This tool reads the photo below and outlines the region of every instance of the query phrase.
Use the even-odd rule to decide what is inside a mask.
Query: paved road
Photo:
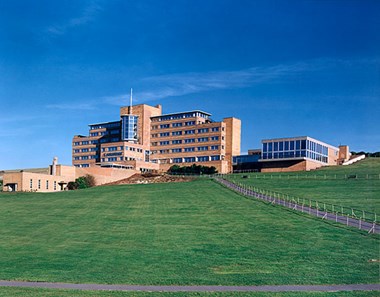
[[[343,224],[373,233],[380,234],[380,226],[376,224],[348,217],[348,216],[339,215],[335,213],[331,213],[323,211],[310,207],[304,205],[300,205],[294,202],[285,201],[285,200],[273,197],[263,194],[254,191],[249,189],[243,188],[225,179],[217,178],[216,180],[220,183],[231,189],[235,191],[243,194],[247,196],[252,197],[259,199],[264,200],[271,203],[281,205],[288,208],[322,218],[328,220]]]
[[[0,287],[16,287],[39,288],[62,289],[88,290],[97,291],[131,291],[154,292],[327,292],[350,291],[380,291],[380,284],[363,284],[341,285],[289,285],[267,286],[150,286],[128,285],[113,285],[91,284],[78,284],[58,283],[36,282],[4,281],[0,281]]]

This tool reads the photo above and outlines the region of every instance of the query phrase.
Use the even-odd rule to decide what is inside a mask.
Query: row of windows
[[[326,156],[328,156],[328,147],[310,140],[305,139],[303,140],[280,141],[269,142],[263,143],[263,153],[282,152],[290,151],[307,150]]]
[[[46,180],[45,185],[45,187],[48,191],[49,187],[49,180]],[[40,189],[41,189],[41,180],[38,180],[37,183],[37,188]],[[53,189],[56,190],[57,190],[57,183],[55,180],[53,183]],[[30,179],[30,189],[33,189],[33,179]]]
[[[91,125],[90,128],[92,130],[108,128],[111,128],[120,127],[120,122],[114,122],[110,123],[107,123],[95,125]]]
[[[113,135],[120,134],[120,130],[107,130],[109,131],[96,132],[92,132],[90,133],[90,137],[102,136],[109,135]]]
[[[215,155],[217,156],[205,156],[193,157],[177,158],[173,158],[173,163],[182,163],[199,162],[205,162],[214,161],[218,161],[221,159],[219,155]]]
[[[74,143],[73,145],[75,146],[86,145],[94,144],[98,144],[100,142],[97,140],[91,140],[87,141],[75,142]]]
[[[210,131],[213,132],[219,132],[221,128],[217,127],[213,127],[211,128],[202,128],[197,130],[198,133],[209,133]],[[187,130],[183,131],[176,131],[172,132],[172,135],[182,135],[182,133],[187,134],[195,134],[196,132],[196,130]],[[168,136],[171,134],[168,132],[165,132],[157,134],[152,134],[152,137],[156,137],[160,136],[161,137]],[[163,124],[165,125],[160,125],[160,129],[166,129],[170,128],[170,125],[168,124]],[[158,126],[152,126],[153,130],[156,129],[158,129]],[[195,125],[195,122],[188,122],[186,123],[191,123],[191,125]],[[184,126],[190,126],[190,124],[188,124]],[[223,131],[225,130],[223,129],[222,129]],[[180,123],[175,123],[178,124]]]
[[[305,157],[325,163],[328,163],[328,157],[317,153],[312,152],[308,150],[297,150],[295,151],[283,152],[267,153],[263,153],[262,158],[265,159],[277,159],[294,158]]]
[[[157,153],[158,152],[161,154],[177,153],[188,152],[203,151],[214,150],[218,150],[220,146],[216,145],[208,147],[210,146],[191,147],[183,148],[165,149],[157,151],[153,151],[153,153]],[[221,147],[224,148],[224,146]]]
[[[79,149],[75,149],[73,150],[75,154],[76,153],[80,153],[91,152],[98,151],[98,148],[96,147],[92,147],[94,148],[87,148]]]
[[[114,147],[110,147],[102,148],[102,152],[123,151],[125,148],[125,150],[134,151],[141,153],[143,152],[143,149],[139,148],[125,146],[112,146]]]
[[[143,160],[141,158],[125,157],[111,157],[107,158],[102,158],[101,161],[104,162],[109,162],[126,161],[132,161],[136,160],[141,161]]]
[[[171,143],[175,145],[184,143],[186,144],[191,143],[195,143],[196,141],[200,143],[201,142],[217,141],[219,140],[219,136],[215,136],[211,137],[206,137],[200,138],[194,139],[196,138],[188,139],[180,140],[182,139],[172,140]],[[158,144],[161,146],[170,145],[170,141],[161,141],[158,143],[159,142],[154,142],[153,141],[152,146],[157,146]],[[222,139],[224,140],[224,136]]]
[[[93,155],[87,156],[87,155],[85,156],[75,156],[74,159],[75,161],[82,160],[86,160],[95,159],[99,158],[99,155]]]

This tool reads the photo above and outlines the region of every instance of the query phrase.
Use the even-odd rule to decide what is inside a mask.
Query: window
[[[268,152],[272,152],[273,150],[273,143],[269,142],[271,143],[268,143]]]
[[[208,162],[209,160],[209,156],[200,156],[202,157],[198,157],[198,161],[201,162]]]
[[[195,157],[186,157],[185,159],[184,157],[184,162],[188,163],[193,162],[195,162]]]
[[[182,158],[174,158],[173,161],[173,163],[182,163]]]
[[[208,149],[208,147],[206,146],[200,146],[202,147],[198,147],[197,150],[200,151],[207,151]]]
[[[174,123],[173,122],[172,127],[182,127],[182,123],[180,122],[178,123]]]
[[[173,133],[172,131],[172,136],[175,136],[182,135],[182,131],[174,131]]]
[[[90,143],[87,141],[82,141],[82,145],[88,145]]]
[[[211,136],[211,141],[218,141],[219,140],[219,136],[213,136],[212,138]]]
[[[79,153],[81,151],[79,149],[75,149],[74,152],[75,153]]]
[[[219,146],[217,145],[213,145],[215,146],[211,146],[210,149],[213,150],[218,150],[219,148]]]
[[[83,147],[82,152],[88,152],[90,150],[88,148],[84,148]]]
[[[90,158],[87,156],[82,156],[82,158],[80,159],[84,160],[88,160]]]
[[[194,152],[195,150],[195,148],[193,147],[187,147],[189,148],[184,148],[184,151],[187,152]]]
[[[186,130],[185,133],[185,135],[195,134],[195,130]]]
[[[263,143],[263,152],[267,152],[268,146],[268,144],[267,143]]]
[[[214,132],[218,132],[219,131],[219,127],[214,127],[210,129],[212,130],[210,131]]]
[[[38,189],[41,189],[41,180],[38,180]]]
[[[33,181],[34,180],[30,179],[30,189],[34,188],[33,187]]]
[[[278,151],[278,142],[274,142],[274,151]]]
[[[164,124],[160,125],[161,130],[162,129],[166,129],[170,127],[170,125],[168,124]]]
[[[109,146],[108,151],[117,151],[117,147],[110,147]]]
[[[209,129],[208,128],[204,128],[202,129],[198,129],[198,133],[208,133],[209,131]]]
[[[47,179],[46,184],[46,189],[49,189],[49,181]]]
[[[74,142],[74,146],[79,146],[80,144],[80,142]]]
[[[185,126],[190,126],[195,125],[196,122],[194,121],[188,121],[190,122],[185,122]]]
[[[188,143],[194,143],[195,141],[195,139],[185,139],[185,141],[183,142]]]
[[[160,137],[166,137],[170,136],[170,133],[168,132],[164,132],[166,133],[160,133]]]
[[[172,144],[182,144],[182,140],[174,140],[173,139]]]
[[[220,156],[218,155],[216,156],[211,156],[211,161],[219,161],[220,160]]]
[[[182,149],[180,148],[175,148],[177,149],[172,149],[172,153],[178,153],[182,152]]]
[[[169,141],[161,141],[160,144],[161,146],[165,145],[169,145]]]
[[[209,140],[209,138],[208,137],[204,137],[202,138],[198,138],[198,142],[208,142]]]
[[[54,181],[54,190],[57,190],[57,183],[58,182]]]

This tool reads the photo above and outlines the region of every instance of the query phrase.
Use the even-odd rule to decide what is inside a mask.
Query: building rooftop
[[[184,114],[199,113],[200,113],[207,116],[211,116],[212,114],[199,110],[194,110],[190,111],[180,112],[175,113],[165,114],[159,116],[155,116],[151,118],[156,118],[172,116],[176,116]]]

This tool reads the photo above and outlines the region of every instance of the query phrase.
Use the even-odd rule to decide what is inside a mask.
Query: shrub
[[[173,165],[168,171],[169,173],[176,174],[199,174],[197,175],[204,174],[214,174],[218,172],[214,166],[208,167],[210,166],[205,166],[193,164],[194,165],[189,166],[185,166],[181,167],[177,165]]]
[[[95,180],[95,179],[92,175],[88,175],[87,173],[87,175],[80,177],[75,180],[75,182],[69,182],[67,186],[68,190],[84,189],[92,187],[96,185]]]

